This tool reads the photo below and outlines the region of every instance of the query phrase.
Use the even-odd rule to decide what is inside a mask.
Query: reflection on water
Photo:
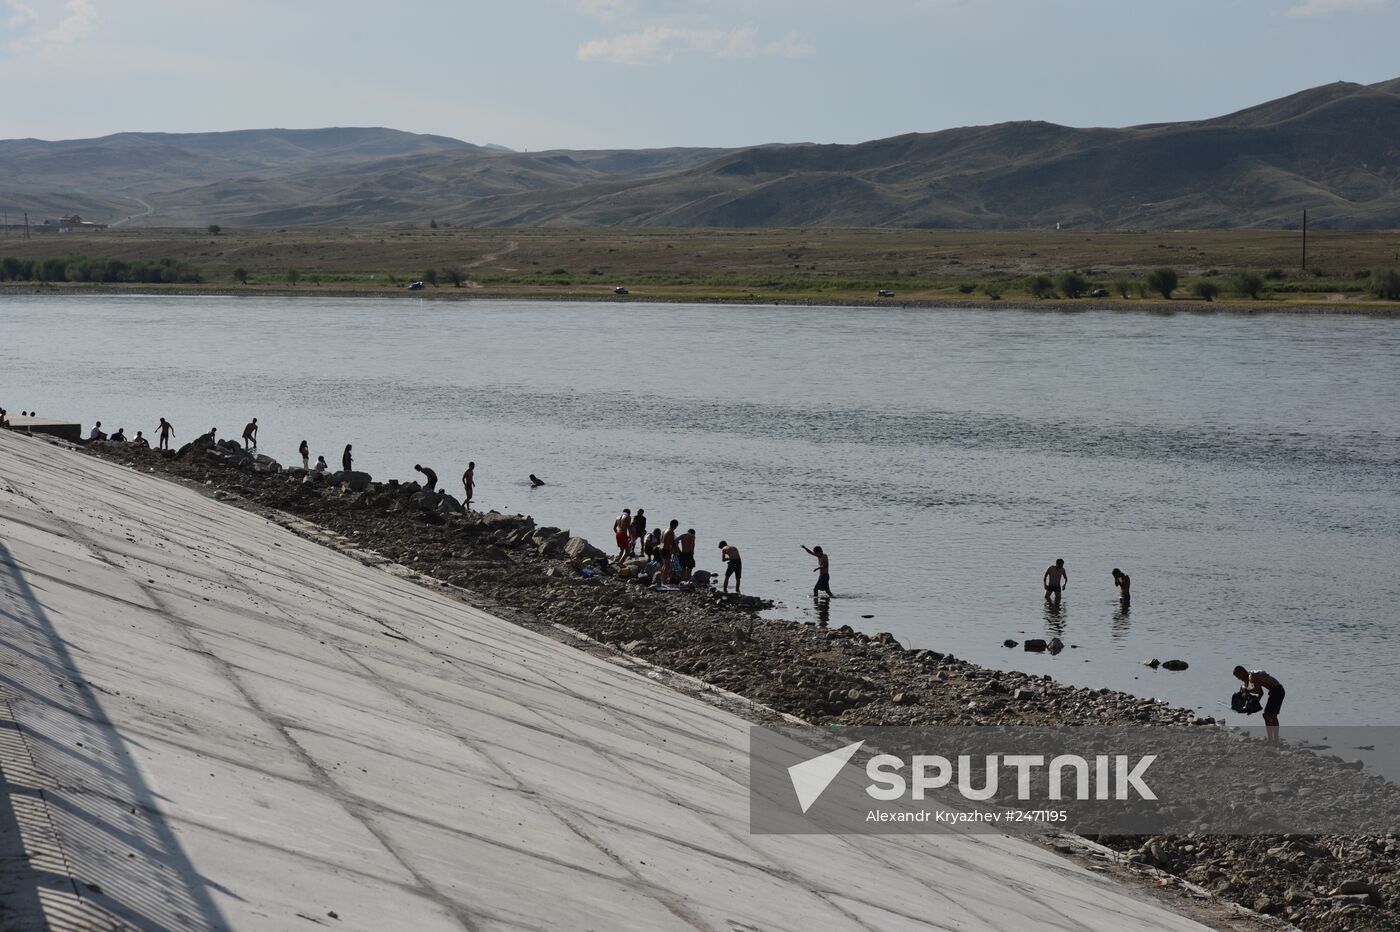
[[[1131,607],[1128,599],[1120,598],[1117,610],[1113,614],[1111,630],[1113,638],[1124,638],[1130,633]]]
[[[1047,593],[1045,597],[1044,610],[1044,619],[1046,631],[1053,636],[1061,636],[1065,634],[1067,626],[1067,617],[1061,594]]]
[[[817,623],[821,627],[828,627],[831,619],[831,599],[823,596],[813,595],[813,605]]]
[[[904,643],[1092,685],[1136,690],[1221,714],[1234,662],[1271,670],[1289,682],[1291,709],[1306,720],[1367,722],[1400,714],[1400,693],[1346,672],[1399,660],[1400,518],[1400,320],[1334,316],[1155,316],[1089,311],[1068,316],[1012,311],[676,306],[300,299],[157,299],[5,296],[0,361],[0,406],[148,431],[163,413],[185,438],[216,424],[224,434],[258,416],[263,451],[289,463],[302,436],[331,462],[352,442],[358,464],[380,478],[410,478],[416,462],[453,477],[474,459],[478,507],[522,512],[605,545],[619,509],[644,507],[654,527],[674,518],[698,531],[704,569],[722,537],[742,550],[751,593],[783,600],[804,618],[893,633]],[[1075,649],[1055,657],[1002,650],[1003,639],[1069,632],[1068,605],[1038,607],[1042,569],[1058,555],[1078,570]],[[807,611],[812,563],[797,545],[814,539],[831,554],[837,599]],[[1118,606],[1108,570],[1128,564],[1141,591],[1172,594]],[[1138,658],[1181,655],[1190,670],[1144,676]],[[530,472],[549,483],[531,491]]]

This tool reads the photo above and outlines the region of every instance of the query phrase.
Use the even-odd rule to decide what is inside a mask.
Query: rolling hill
[[[385,226],[439,222],[470,226],[625,227],[901,227],[996,229],[1065,226],[1099,229],[1282,227],[1296,224],[1304,208],[1318,227],[1400,228],[1400,79],[1369,86],[1338,82],[1208,120],[1118,128],[1073,128],[1041,122],[1019,122],[899,136],[853,145],[768,145],[749,148],[519,152],[385,129],[270,130],[181,135],[134,133],[70,142],[0,141],[0,206],[8,212],[76,210],[94,219],[155,226]]]

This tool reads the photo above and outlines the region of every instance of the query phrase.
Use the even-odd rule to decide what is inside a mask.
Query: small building
[[[106,224],[93,223],[89,220],[85,220],[76,214],[68,214],[53,221],[46,220],[42,222],[47,228],[50,223],[57,225],[57,232],[101,232],[106,230]]]

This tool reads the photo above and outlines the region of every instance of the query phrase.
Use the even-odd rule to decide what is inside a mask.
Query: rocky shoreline
[[[821,725],[1141,725],[1216,728],[1216,723],[1158,701],[1107,690],[1071,687],[1041,676],[985,668],[934,650],[905,650],[893,636],[758,617],[769,604],[753,596],[727,596],[701,585],[692,593],[660,593],[615,574],[602,551],[562,529],[539,526],[530,516],[469,512],[443,491],[427,492],[415,482],[375,482],[365,473],[309,474],[243,451],[238,443],[200,440],[173,453],[133,447],[130,443],[91,443],[82,449],[119,464],[204,486],[213,497],[296,516],[354,541],[356,546],[542,623],[561,624],[645,661],[704,681],[791,716]],[[1164,883],[1203,888],[1221,898],[1317,932],[1400,929],[1400,838],[1393,836],[1249,836],[1181,835],[1157,837],[1101,837],[1097,839],[1136,863],[1167,873]]]

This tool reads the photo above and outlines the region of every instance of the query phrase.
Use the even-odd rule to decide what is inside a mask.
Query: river
[[[781,616],[814,619],[812,560],[799,545],[823,545],[832,557],[830,624],[892,632],[904,643],[1085,685],[1116,687],[1227,717],[1234,664],[1269,670],[1288,686],[1284,723],[1389,724],[1400,712],[1400,693],[1388,687],[1400,664],[1400,319],[1352,316],[560,303],[481,300],[48,296],[0,297],[0,406],[150,434],[164,415],[184,441],[216,424],[229,437],[256,415],[263,450],[289,465],[302,438],[335,465],[346,442],[375,478],[412,478],[415,462],[433,466],[451,490],[469,458],[477,463],[478,506],[528,513],[609,547],[611,519],[624,506],[698,530],[702,567],[716,569],[719,538],[742,549],[746,591],[782,601]],[[1070,582],[1058,611],[1044,604],[1040,575],[1055,558],[1065,558]],[[1002,640],[1057,635],[1072,647],[1055,657],[1005,649]],[[1118,566],[1133,576],[1132,608],[1120,607],[1109,572]],[[1175,673],[1143,667],[1146,658],[1187,660],[1191,669]]]

